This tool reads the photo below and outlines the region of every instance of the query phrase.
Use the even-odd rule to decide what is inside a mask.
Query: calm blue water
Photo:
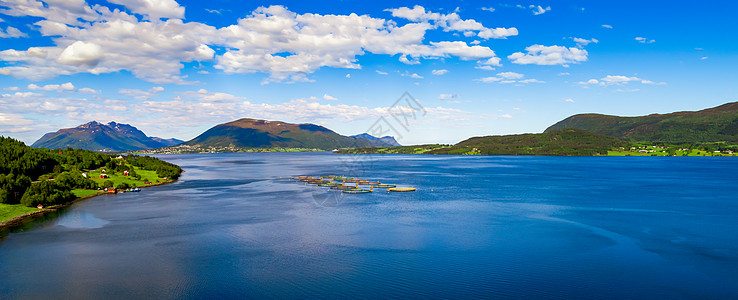
[[[36,222],[0,241],[0,298],[128,299],[143,298],[468,298],[491,297],[528,298],[665,298],[738,298],[738,160],[729,158],[583,157],[472,157],[389,155],[354,156],[325,153],[259,153],[255,154],[202,154],[161,156],[187,170],[179,182],[134,193],[103,196],[75,204],[54,219]],[[417,193],[382,193],[343,195],[283,179],[288,176],[360,173],[366,178],[418,188]]]

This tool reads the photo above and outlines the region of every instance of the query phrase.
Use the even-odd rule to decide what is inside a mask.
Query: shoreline
[[[74,200],[67,203],[61,204],[56,205],[36,211],[16,216],[0,223],[0,232],[14,228],[33,221],[37,217],[44,214],[58,211],[59,210],[70,206],[75,203],[102,195],[111,194],[106,192],[101,192],[96,194],[80,197]],[[173,180],[169,180],[154,184],[147,185],[137,188],[145,188],[169,184],[178,181],[177,179]],[[0,241],[2,240],[4,236],[0,236]]]

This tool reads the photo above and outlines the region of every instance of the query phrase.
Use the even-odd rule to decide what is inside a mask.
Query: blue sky
[[[670,1],[413,1],[187,1],[161,0],[63,1],[0,1],[0,134],[32,143],[44,133],[92,121],[130,123],[152,136],[189,140],[213,125],[245,117],[320,124],[346,135],[364,132],[379,118],[388,116],[387,109],[405,92],[418,99],[428,114],[416,114],[398,140],[401,144],[454,143],[472,136],[537,132],[572,114],[590,112],[623,115],[638,115],[702,109],[738,100],[736,20],[732,14],[738,4],[725,1],[702,1],[688,4]]]

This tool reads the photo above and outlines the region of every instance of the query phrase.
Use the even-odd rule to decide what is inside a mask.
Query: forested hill
[[[582,156],[607,155],[609,150],[630,147],[628,143],[615,138],[578,129],[566,129],[562,130],[554,130],[543,133],[477,137],[470,138],[454,145],[441,145],[437,144],[380,148],[364,148],[343,150],[339,153],[375,153],[438,154],[461,155],[538,155],[561,156]]]
[[[698,111],[688,111],[665,114],[654,114],[645,116],[625,117],[597,114],[579,114],[571,116],[549,127],[546,131],[557,130],[567,128],[581,129],[622,139],[633,142],[657,142],[669,144],[685,144],[719,142],[738,143],[738,101],[712,108]]]
[[[113,170],[135,166],[141,169],[155,171],[159,176],[174,179],[178,177],[182,169],[175,165],[154,158],[133,156],[117,159],[108,154],[78,149],[58,149],[32,148],[17,140],[0,136],[0,204],[21,204],[32,207],[40,204],[45,206],[65,203],[77,198],[72,194],[71,189],[84,189],[97,190],[102,186],[86,177],[82,173],[103,167]]]
[[[629,144],[615,138],[577,129],[565,129],[563,130],[553,130],[544,133],[478,137],[474,137],[461,142],[448,148],[437,149],[429,152],[431,154],[470,154],[493,155],[545,155],[578,156],[607,155],[608,151],[614,148],[627,146]]]
[[[372,140],[343,136],[325,127],[313,124],[294,124],[277,121],[273,121],[245,118],[214,126],[195,138],[185,143],[186,145],[211,146],[228,146],[256,148],[267,148],[278,147],[323,149],[327,150],[348,147],[374,147],[389,146],[385,142],[378,140]]]

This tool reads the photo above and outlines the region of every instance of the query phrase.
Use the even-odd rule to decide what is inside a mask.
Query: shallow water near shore
[[[738,159],[683,157],[529,157],[507,156],[347,155],[325,153],[166,154],[158,157],[179,165],[186,171],[178,182],[133,193],[103,195],[71,205],[56,217],[39,220],[0,240],[0,298],[16,299],[157,298],[478,298],[482,297],[537,298],[738,298]],[[359,175],[363,178],[417,188],[415,193],[391,193],[376,189],[374,193],[350,195],[287,180],[290,175]]]

